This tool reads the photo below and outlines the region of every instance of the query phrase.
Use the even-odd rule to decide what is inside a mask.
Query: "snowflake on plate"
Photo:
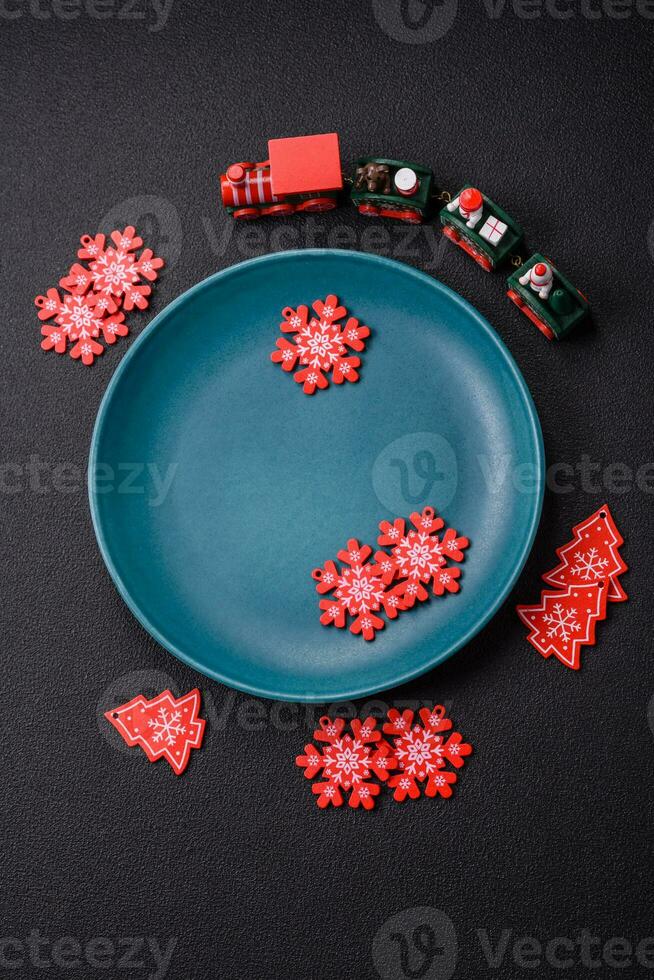
[[[392,737],[391,756],[398,771],[389,779],[388,784],[394,791],[394,799],[400,803],[408,797],[416,800],[421,794],[421,785],[424,784],[424,794],[428,797],[441,796],[448,799],[452,794],[452,785],[457,781],[457,774],[445,766],[448,762],[457,769],[464,765],[464,758],[472,753],[472,746],[464,742],[460,733],[454,732],[445,739],[441,733],[452,730],[452,722],[446,716],[446,709],[440,704],[431,709],[424,708],[419,711],[420,723],[414,723],[415,715],[411,709],[400,713],[396,708],[388,711],[388,722],[383,725],[384,734]]]
[[[314,739],[322,744],[318,749],[312,742],[305,746],[305,754],[297,756],[296,764],[303,769],[307,780],[320,775],[321,781],[313,783],[312,791],[318,796],[317,803],[319,807],[324,808],[330,805],[338,807],[344,803],[344,792],[349,794],[348,801],[350,807],[355,808],[361,806],[368,810],[374,807],[375,797],[379,795],[381,783],[387,781],[388,773],[396,764],[391,755],[390,747],[376,728],[377,721],[371,717],[362,722],[355,718],[350,725],[351,733],[346,731],[346,721],[342,718],[331,719],[326,716],[320,719],[320,727],[314,731]]]
[[[321,600],[319,605],[322,612],[320,620],[323,625],[333,625],[339,628],[345,628],[348,615],[353,619],[349,630],[356,635],[361,634],[367,640],[374,640],[375,633],[384,628],[385,622],[377,613],[383,608],[390,620],[396,618],[400,610],[406,608],[397,590],[389,588],[384,582],[381,570],[368,561],[373,552],[369,545],[360,545],[356,539],[349,539],[346,548],[338,552],[337,557],[341,565],[340,569],[331,559],[321,568],[313,569],[313,578],[317,582],[316,589],[320,594],[333,593],[334,598]]]
[[[606,577],[609,563],[608,558],[600,556],[597,548],[591,547],[585,552],[578,551],[574,553],[574,564],[570,569],[571,575],[576,576],[582,581],[593,581]]]
[[[60,280],[59,287],[66,292],[63,296],[54,287],[35,299],[39,318],[43,323],[41,348],[61,354],[68,352],[73,359],[79,359],[87,366],[106,349],[97,341],[101,335],[107,345],[113,345],[118,338],[129,333],[121,307],[128,312],[135,307],[142,309],[147,308],[151,287],[140,280],[155,281],[164,262],[149,249],[144,249],[139,257],[134,254],[143,244],[142,239],[136,235],[133,225],[121,231],[117,230],[111,233],[109,246],[104,235],[82,236],[78,257],[87,260],[88,268],[78,263],[74,264],[67,275]]]
[[[338,303],[338,296],[329,294],[324,301],[316,300],[311,306],[317,316],[310,315],[307,305],[301,305],[296,309],[287,306],[282,312],[284,320],[280,325],[281,332],[295,334],[294,341],[281,336],[277,341],[277,349],[271,353],[271,361],[281,364],[283,371],[292,372],[299,364],[300,368],[294,375],[294,380],[302,385],[305,393],[311,395],[318,389],[325,389],[329,383],[327,375],[330,370],[333,383],[356,382],[359,378],[360,357],[348,356],[348,348],[361,353],[365,346],[365,340],[370,334],[369,328],[363,325],[354,317],[349,317],[343,326],[342,322],[347,314],[346,308]]]
[[[447,564],[448,559],[459,562],[464,560],[464,551],[470,545],[467,538],[458,536],[456,530],[448,528],[440,539],[436,533],[443,528],[444,522],[431,507],[426,507],[421,513],[415,512],[409,516],[414,529],[407,530],[405,519],[397,518],[394,522],[382,521],[379,526],[381,533],[378,539],[378,544],[391,546],[390,558],[382,551],[376,556],[379,561],[385,562],[384,580],[389,583],[396,579],[401,581],[397,591],[410,609],[416,601],[425,601],[429,595],[425,585],[431,583],[433,595],[441,596],[446,592],[459,592],[460,569]]]
[[[440,537],[435,533],[443,528],[444,522],[430,506],[420,513],[414,512],[409,517],[415,530],[407,529],[403,518],[380,522],[379,544],[392,546],[391,552],[380,550],[374,554],[374,563],[368,562],[373,549],[366,545],[361,546],[356,539],[351,539],[337,557],[342,564],[340,568],[332,560],[312,572],[319,594],[333,592],[333,598],[320,601],[321,624],[345,628],[348,614],[353,618],[350,632],[363,635],[366,640],[372,640],[385,624],[379,613],[383,608],[389,619],[395,619],[398,613],[430,598],[426,585],[431,584],[431,591],[438,596],[459,591],[460,569],[447,564],[450,560],[460,562],[464,560],[464,551],[469,545],[468,539],[459,536],[456,530],[449,528]]]
[[[548,637],[557,638],[566,643],[571,638],[572,634],[580,631],[581,625],[577,618],[577,611],[573,608],[566,609],[562,604],[557,602],[552,607],[552,613],[545,613],[542,620],[548,625],[547,633]]]

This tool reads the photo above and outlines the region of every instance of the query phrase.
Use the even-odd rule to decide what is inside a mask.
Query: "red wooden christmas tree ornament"
[[[305,748],[305,754],[297,756],[295,764],[304,769],[305,778],[310,779],[320,775],[320,781],[313,784],[312,791],[318,796],[317,804],[321,809],[331,805],[339,808],[344,802],[344,793],[348,793],[348,805],[353,808],[363,807],[368,810],[372,809],[380,790],[380,784],[388,779],[388,770],[394,768],[395,762],[391,755],[390,747],[376,728],[377,722],[371,716],[363,722],[355,719],[350,723],[350,732],[346,731],[346,721],[342,718],[331,719],[326,716],[320,719],[320,726],[314,733],[314,739],[322,745],[318,748],[310,742]]]
[[[383,725],[383,733],[391,737],[392,758],[398,771],[389,778],[388,786],[394,789],[394,799],[402,803],[406,798],[417,799],[423,791],[426,797],[452,797],[452,786],[457,780],[457,773],[447,768],[447,762],[457,770],[464,765],[464,758],[472,753],[472,746],[464,742],[460,733],[456,731],[444,738],[442,733],[451,731],[453,724],[446,716],[445,706],[437,705],[432,709],[424,708],[419,711],[419,723],[411,709],[400,713],[396,708],[388,711],[388,722]]]
[[[543,657],[554,656],[567,666],[576,670],[581,667],[580,654],[582,645],[593,645],[595,641],[595,629],[597,621],[605,619],[608,589],[606,582],[594,582],[582,585],[570,585],[562,591],[555,592],[543,590],[540,605],[516,607],[518,614],[530,631],[527,639]]]
[[[549,585],[562,586],[573,584],[583,584],[600,581],[608,581],[608,591],[607,600],[612,603],[626,600],[627,596],[618,577],[628,568],[619,552],[624,541],[616,526],[608,506],[605,504],[584,521],[573,527],[573,539],[556,552],[561,563],[542,577]]]
[[[311,316],[307,305],[301,305],[296,309],[287,306],[282,312],[284,319],[280,326],[281,332],[295,335],[292,341],[282,336],[277,341],[277,349],[271,355],[271,360],[281,365],[287,373],[301,367],[294,375],[294,380],[303,385],[304,394],[312,395],[316,390],[328,387],[328,375],[330,371],[332,383],[355,382],[359,380],[358,368],[361,362],[358,357],[348,355],[348,348],[360,353],[365,347],[365,340],[370,334],[369,328],[362,324],[354,317],[350,317],[342,324],[347,312],[346,307],[339,305],[337,296],[332,294],[323,301],[318,299],[311,305],[317,316]]]
[[[116,729],[129,746],[140,745],[150,761],[154,762],[164,757],[177,775],[181,775],[187,767],[192,749],[199,748],[202,743],[206,722],[198,716],[200,708],[201,696],[199,689],[195,689],[177,700],[168,689],[150,701],[142,695],[137,696],[129,702],[105,713],[105,717]]]

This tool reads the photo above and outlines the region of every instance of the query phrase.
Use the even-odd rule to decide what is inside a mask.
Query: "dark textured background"
[[[444,701],[476,750],[452,800],[396,806],[388,798],[373,812],[319,812],[293,759],[310,732],[313,709],[284,709],[231,692],[183,667],[147,637],[117,596],[96,548],[82,479],[94,418],[108,380],[133,337],[106,353],[92,369],[40,351],[33,297],[64,274],[80,234],[132,219],[169,261],[150,310],[133,318],[134,336],[171,299],[215,270],[273,248],[330,244],[380,252],[432,271],[473,303],[498,328],[525,375],[539,410],[549,463],[625,464],[631,473],[652,460],[652,123],[654,27],[633,5],[563,2],[574,16],[563,21],[531,5],[490,18],[481,0],[445,4],[346,2],[215,3],[174,1],[163,27],[144,0],[97,0],[97,7],[6,0],[0,14],[2,117],[1,309],[2,413],[1,573],[3,758],[0,809],[5,828],[3,936],[25,943],[40,930],[42,966],[31,951],[7,945],[0,976],[145,977],[157,974],[149,946],[124,963],[104,944],[105,968],[57,966],[75,957],[75,945],[107,936],[123,958],[127,937],[178,938],[166,976],[179,980],[374,979],[373,937],[391,915],[424,906],[447,913],[458,938],[457,978],[650,974],[645,968],[585,967],[577,946],[569,970],[517,961],[510,944],[522,937],[625,937],[633,944],[654,933],[651,869],[653,736],[647,717],[654,684],[648,590],[652,565],[652,496],[618,473],[561,475],[569,492],[548,492],[535,548],[511,599],[475,641],[443,666],[381,701]],[[470,178],[524,224],[529,242],[549,253],[592,300],[595,326],[561,345],[549,344],[504,298],[502,275],[488,276],[429,229],[408,242],[395,223],[366,223],[349,212],[283,223],[289,238],[267,225],[232,227],[219,208],[216,172],[234,159],[263,157],[268,136],[332,130],[341,133],[343,159],[371,152],[432,163],[440,185],[453,190]],[[626,539],[628,604],[613,606],[578,674],[541,658],[527,645],[512,606],[538,597],[540,577],[572,526],[607,499]],[[105,708],[170,684],[180,693],[200,683],[209,720],[206,740],[183,778],[122,748],[100,716]],[[381,931],[374,953],[383,977],[449,978],[452,948],[445,929],[435,961],[413,948],[413,928],[436,913],[410,912]],[[492,942],[511,930],[503,966],[492,971],[482,952],[484,929]],[[404,933],[413,957],[403,970],[393,929]],[[35,458],[44,465],[38,478],[25,468]]]

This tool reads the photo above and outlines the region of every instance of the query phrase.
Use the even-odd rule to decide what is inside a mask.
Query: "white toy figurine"
[[[521,285],[529,285],[532,290],[537,293],[541,300],[547,300],[553,287],[553,272],[551,267],[548,263],[542,262],[538,262],[533,266],[518,279]]]
[[[468,228],[474,229],[481,219],[483,210],[483,197],[480,191],[475,188],[467,188],[456,198],[447,204],[447,210],[452,213],[458,208],[461,216],[466,222]]]

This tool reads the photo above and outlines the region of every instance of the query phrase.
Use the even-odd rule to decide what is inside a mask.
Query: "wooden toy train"
[[[281,217],[297,213],[315,213],[332,210],[347,196],[361,215],[383,217],[416,224],[427,221],[439,207],[442,232],[489,273],[509,260],[519,267],[508,277],[508,296],[548,339],[561,339],[589,314],[589,302],[555,267],[551,261],[538,253],[523,263],[519,253],[525,239],[521,227],[504,211],[475,187],[467,185],[452,199],[448,193],[436,194],[432,170],[419,164],[369,156],[356,160],[352,177],[343,177],[338,134],[330,133],[310,136],[268,140],[268,159],[262,162],[242,162],[231,164],[220,177],[222,204],[236,220],[248,220],[264,216]]]

